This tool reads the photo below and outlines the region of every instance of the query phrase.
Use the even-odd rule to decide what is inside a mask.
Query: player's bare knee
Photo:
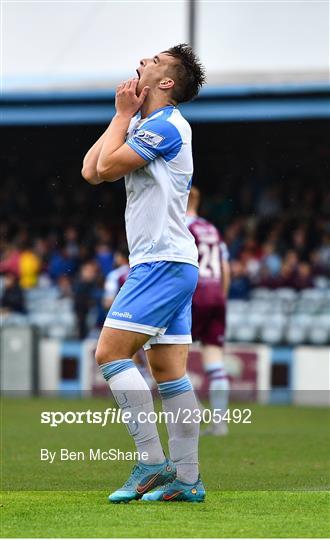
[[[150,366],[150,367],[152,375],[156,381],[157,383],[159,378],[160,377],[164,370],[160,369],[157,368],[151,365]]]
[[[148,355],[149,362],[152,374],[157,383],[167,382],[171,381],[176,380],[182,377],[186,374],[186,369],[185,365],[182,365],[171,362],[160,362],[156,361]]]
[[[95,359],[98,365],[101,365],[109,362],[121,360],[125,360],[130,358],[134,355],[130,353],[126,350],[122,350],[114,345],[114,347],[109,346],[105,346],[101,343],[102,344],[98,344],[95,354]]]
[[[157,365],[159,366],[151,366],[151,371],[154,378],[157,383],[167,382],[176,380],[182,377],[187,373],[184,369],[171,369],[170,370],[168,366],[161,366]]]

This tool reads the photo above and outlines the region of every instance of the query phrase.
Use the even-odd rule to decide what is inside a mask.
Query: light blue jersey
[[[191,304],[198,278],[198,254],[194,238],[186,224],[186,211],[193,169],[190,126],[175,107],[168,106],[153,112],[145,120],[137,116],[131,120],[126,143],[149,163],[144,167],[131,173],[125,177],[127,200],[125,216],[131,268],[127,279],[114,300],[104,324],[109,327],[146,334],[150,339],[146,342],[145,348],[158,344],[191,344]]]
[[[125,216],[127,237],[130,254],[130,267],[146,262],[165,261],[190,263],[198,267],[198,256],[194,238],[186,226],[185,217],[193,169],[190,125],[182,116],[178,109],[173,106],[167,106],[152,113],[142,120],[139,115],[135,116],[130,123],[127,140],[129,146],[148,162],[146,166],[130,173],[125,178],[127,201]]]

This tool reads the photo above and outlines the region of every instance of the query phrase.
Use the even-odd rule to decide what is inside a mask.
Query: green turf
[[[201,504],[169,503],[149,503],[135,502],[128,505],[111,505],[107,503],[103,494],[99,492],[12,492],[6,495],[3,509],[3,536],[10,537],[165,537],[329,537],[329,499],[326,493],[255,492],[210,492],[206,502]]]
[[[64,411],[103,410],[111,404],[108,399],[67,400],[51,399],[7,399],[3,400],[2,417],[2,477],[3,499],[2,536],[13,537],[232,537],[328,537],[330,533],[329,518],[329,442],[329,411],[325,409],[284,406],[270,406],[252,405],[252,424],[230,425],[230,435],[225,438],[201,437],[200,454],[202,477],[208,491],[206,503],[196,505],[134,502],[128,505],[111,505],[107,503],[108,491],[122,485],[132,466],[131,462],[98,462],[82,461],[46,463],[40,462],[40,448],[81,450],[87,452],[89,448],[133,450],[133,445],[123,425],[112,425],[105,428],[95,425],[69,425],[53,428],[40,424],[40,411]],[[165,436],[165,425],[160,432]]]

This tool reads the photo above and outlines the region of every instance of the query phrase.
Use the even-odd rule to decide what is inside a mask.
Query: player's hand
[[[150,89],[148,86],[144,87],[140,95],[141,96],[137,96],[136,91],[139,80],[137,79],[132,79],[122,83],[117,87],[116,93],[115,106],[118,114],[126,115],[131,117],[135,115],[137,111],[139,111],[148,94]]]

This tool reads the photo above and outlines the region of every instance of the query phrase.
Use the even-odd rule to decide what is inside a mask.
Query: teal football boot
[[[127,503],[133,500],[141,499],[144,494],[158,486],[171,482],[176,478],[176,470],[172,461],[167,458],[163,464],[149,465],[141,463],[135,465],[129,478],[125,484],[121,488],[110,494],[108,498],[111,503]]]
[[[203,502],[205,499],[205,489],[201,480],[199,477],[196,483],[190,484],[181,481],[177,479],[171,483],[163,486],[155,491],[146,494],[142,497],[142,501],[182,502]]]

